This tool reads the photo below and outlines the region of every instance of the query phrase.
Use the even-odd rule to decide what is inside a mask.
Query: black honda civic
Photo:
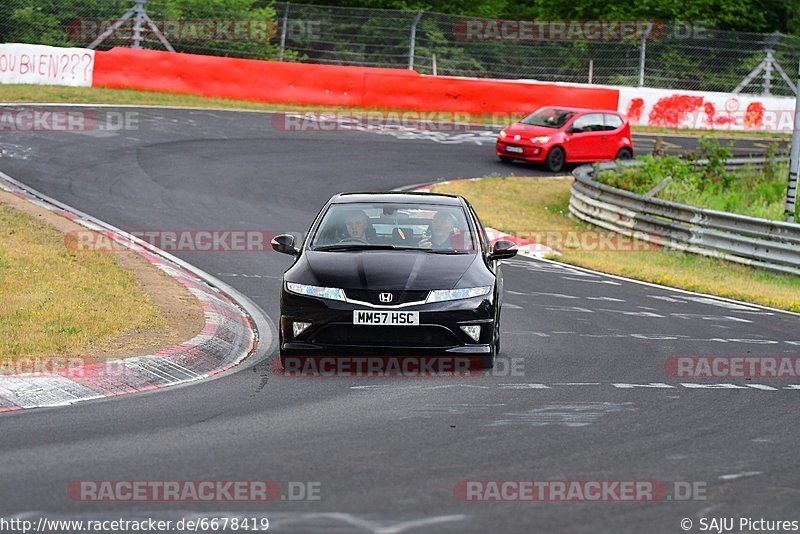
[[[280,297],[280,354],[282,366],[290,358],[376,354],[409,354],[425,356],[461,356],[478,359],[483,367],[492,367],[500,344],[500,315],[503,285],[500,260],[513,257],[517,251],[512,241],[491,243],[477,214],[463,197],[438,194],[389,192],[385,193],[350,193],[334,195],[319,212],[301,244],[290,234],[276,236],[271,243],[274,250],[295,256],[294,264],[283,275]]]

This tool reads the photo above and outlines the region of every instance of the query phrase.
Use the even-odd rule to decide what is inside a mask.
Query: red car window
[[[598,131],[603,131],[605,127],[602,113],[588,113],[577,118],[572,125],[572,131],[575,133],[591,132]]]
[[[614,114],[605,114],[605,130],[610,131],[615,130],[622,127],[623,123],[622,119],[618,115]]]

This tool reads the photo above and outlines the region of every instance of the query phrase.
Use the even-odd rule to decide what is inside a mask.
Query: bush
[[[728,159],[732,156],[732,149],[733,143],[731,140],[728,145],[723,146],[712,136],[701,136],[698,140],[699,147],[696,155],[698,160],[707,160],[706,163],[696,166],[701,173],[702,179],[698,184],[702,191],[708,183],[717,184],[721,184],[723,190],[728,190],[735,177],[733,173],[727,171],[725,167]]]
[[[668,177],[672,177],[672,183],[680,182],[685,183],[698,181],[691,163],[677,156],[667,156],[661,157],[645,156],[638,159],[644,164],[639,167],[626,169],[619,172],[602,174],[600,181],[610,186],[630,191],[639,194],[645,194]]]
[[[638,167],[601,175],[599,180],[605,184],[639,194],[646,194],[668,177],[673,178],[668,186],[657,194],[659,198],[700,207],[782,221],[788,171],[787,164],[774,162],[775,148],[771,143],[767,156],[771,162],[760,168],[748,167],[736,172],[725,171],[725,164],[732,153],[729,146],[722,146],[713,138],[700,138],[698,151],[686,159],[673,156],[658,157],[646,156],[640,159],[643,164]],[[708,163],[696,164],[700,159],[707,159]]]

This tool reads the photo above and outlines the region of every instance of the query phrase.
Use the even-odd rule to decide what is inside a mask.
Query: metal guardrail
[[[721,258],[743,264],[800,276],[800,224],[769,220],[690,206],[636,194],[599,183],[595,178],[602,173],[640,165],[636,160],[581,166],[574,171],[574,180],[568,209],[578,219],[627,236],[684,251]],[[731,168],[745,164],[763,164],[765,160],[739,158],[729,161]]]
[[[747,166],[751,166],[756,168],[764,166],[769,161],[781,163],[784,162],[788,162],[788,156],[779,156],[774,158],[760,157],[749,157],[729,158],[726,160],[725,169],[729,171],[734,171],[742,169]],[[707,160],[698,160],[696,164],[703,164],[707,163]]]

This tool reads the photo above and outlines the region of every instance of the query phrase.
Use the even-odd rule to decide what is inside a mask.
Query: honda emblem
[[[384,292],[386,293],[380,293],[379,296],[379,301],[382,303],[388,303],[392,302],[393,298],[393,297],[392,293]]]

